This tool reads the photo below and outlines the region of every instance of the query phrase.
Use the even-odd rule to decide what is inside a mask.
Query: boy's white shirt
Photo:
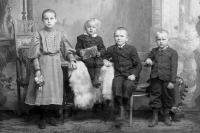
[[[170,47],[168,45],[162,48],[159,48],[159,51],[163,51],[168,47]]]
[[[167,46],[169,45],[165,46],[165,47],[160,49],[159,47],[159,51],[163,51],[170,46]],[[147,60],[148,59],[152,61],[150,58],[145,59]]]
[[[111,62],[106,59],[103,60],[103,61],[105,65],[106,66],[110,66],[108,64]],[[124,44],[120,46],[116,44],[119,48],[123,48],[125,44],[126,46],[126,44],[125,42]]]
[[[92,35],[92,37],[96,37],[98,35],[96,33]],[[83,34],[88,36],[90,36],[86,33]]]
[[[121,46],[117,45],[119,48],[123,48],[126,43],[125,43],[122,45]]]

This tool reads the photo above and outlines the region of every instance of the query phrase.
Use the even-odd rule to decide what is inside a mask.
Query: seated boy
[[[104,63],[107,67],[108,63],[108,61],[111,57],[114,64],[114,70],[115,70],[113,82],[113,93],[115,100],[116,98],[120,107],[120,114],[117,118],[117,120],[124,120],[125,118],[125,114],[126,112],[124,107],[126,107],[127,103],[133,92],[136,88],[139,77],[142,67],[138,54],[135,47],[126,43],[128,40],[128,33],[127,29],[123,27],[120,27],[115,30],[114,35],[114,39],[116,43],[115,45],[108,47],[108,48],[104,56]]]
[[[151,81],[150,88],[150,102],[149,104],[153,111],[153,117],[149,125],[149,127],[153,127],[157,125],[158,123],[158,112],[160,108],[164,108],[164,123],[169,126],[173,125],[172,124],[170,119],[169,112],[172,106],[173,106],[174,90],[174,85],[176,81],[178,62],[178,56],[177,52],[168,46],[169,40],[168,36],[168,32],[164,30],[156,32],[156,42],[158,46],[157,48],[153,48],[146,60],[146,63],[151,66],[151,72],[150,77]]]

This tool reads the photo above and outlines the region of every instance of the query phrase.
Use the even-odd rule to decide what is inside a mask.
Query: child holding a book
[[[98,87],[100,86],[99,77],[101,68],[103,65],[103,60],[102,58],[106,50],[105,45],[104,47],[103,39],[99,36],[97,35],[97,31],[100,29],[101,23],[100,21],[94,18],[91,18],[85,22],[84,27],[86,32],[83,34],[77,37],[77,43],[75,48],[78,56],[82,57],[82,60],[88,69],[88,71],[89,73],[94,87]],[[95,56],[85,59],[84,57],[86,56],[83,51],[88,48],[92,48],[93,47],[97,47],[97,52],[95,55]]]

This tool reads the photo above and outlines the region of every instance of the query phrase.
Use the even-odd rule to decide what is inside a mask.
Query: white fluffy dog
[[[112,81],[114,77],[114,71],[113,66],[114,65],[110,64],[110,67],[103,66],[101,70],[100,78],[101,84],[100,88],[94,88],[92,85],[91,79],[86,66],[85,65],[82,61],[77,61],[77,68],[75,69],[69,69],[69,80],[70,86],[72,89],[74,93],[74,103],[75,107],[86,110],[87,109],[91,109],[96,101],[100,102],[103,100],[111,100],[112,98]]]

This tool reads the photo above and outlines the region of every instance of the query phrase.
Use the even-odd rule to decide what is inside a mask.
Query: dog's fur
[[[95,103],[99,103],[103,101],[110,100],[112,100],[112,81],[114,77],[114,71],[113,66],[114,65],[110,64],[110,67],[103,66],[101,70],[100,78],[101,84],[100,88],[96,88],[92,86],[92,82],[89,75],[87,68],[82,61],[77,61],[77,68],[75,69],[69,69],[69,80],[70,86],[72,89],[74,93],[74,106],[84,110],[89,109],[90,109],[93,107]]]

